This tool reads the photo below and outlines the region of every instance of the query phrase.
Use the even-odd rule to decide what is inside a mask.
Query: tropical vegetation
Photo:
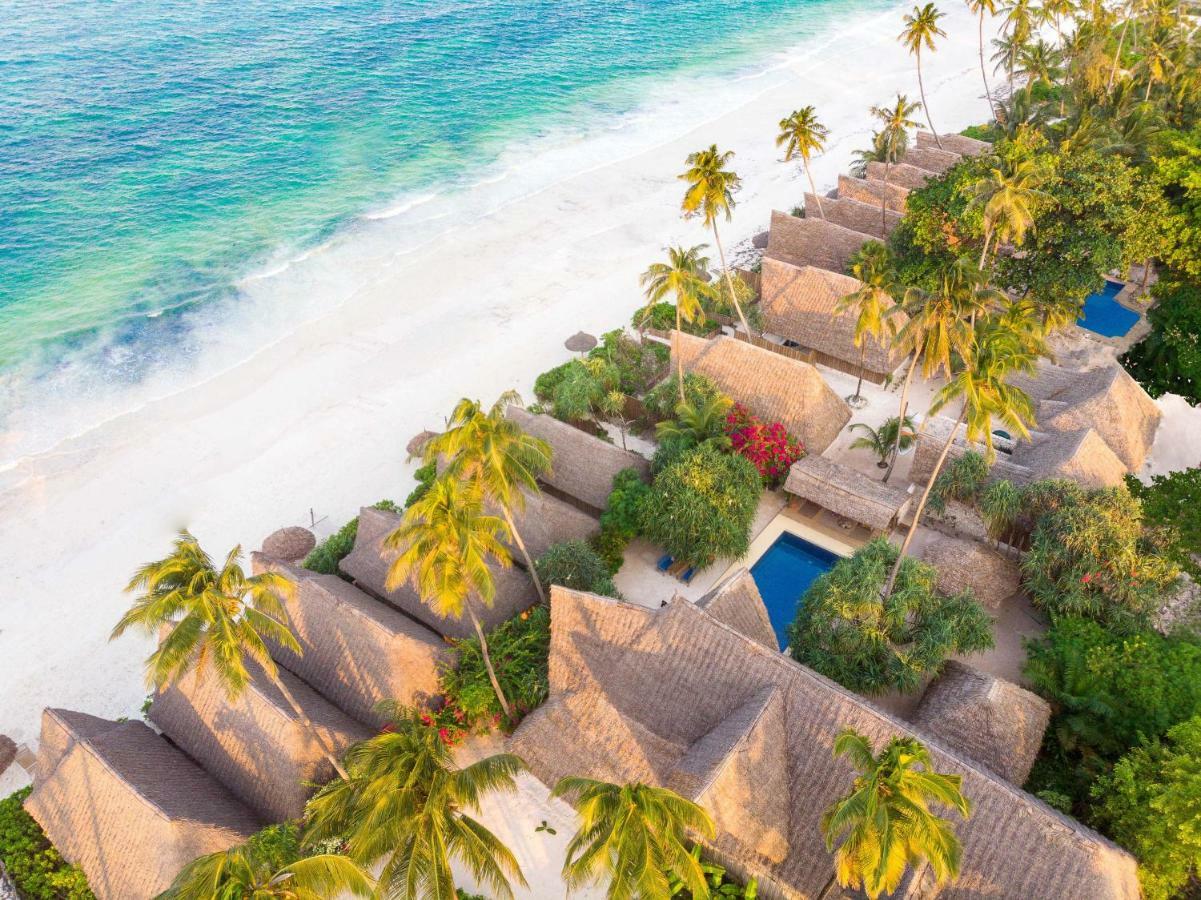
[[[0,800],[0,862],[22,897],[28,900],[95,900],[82,870],[66,861],[49,841],[38,823],[24,810],[23,803],[32,790],[28,786]]]
[[[346,579],[338,564],[352,551],[357,534],[358,520],[357,515],[316,546],[303,561],[303,567],[318,574],[333,574]],[[417,470],[418,484],[406,501],[406,507],[423,495],[432,481],[429,471],[422,467]],[[402,510],[390,500],[381,500],[371,506],[371,508],[400,514]]]

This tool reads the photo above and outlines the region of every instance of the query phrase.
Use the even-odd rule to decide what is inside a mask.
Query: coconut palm
[[[890,339],[896,331],[893,319],[888,313],[893,304],[891,294],[896,290],[891,255],[887,247],[879,242],[872,241],[864,245],[852,267],[852,274],[860,283],[860,287],[842,298],[835,304],[835,314],[841,314],[852,309],[856,315],[854,343],[860,350],[859,376],[855,394],[846,400],[853,408],[861,408],[866,402],[861,393],[864,369],[864,361],[869,337],[879,343],[886,333]]]
[[[1012,91],[1014,70],[1018,53],[1034,32],[1038,15],[1030,0],[1012,0],[1002,7],[1004,41],[1007,47],[1006,67],[1009,86]]]
[[[1010,434],[1029,438],[1028,424],[1034,421],[1033,403],[1025,392],[1007,381],[1015,373],[1031,373],[1046,347],[1032,347],[1026,336],[1017,334],[1008,324],[990,316],[979,319],[973,330],[972,340],[951,380],[938,391],[930,408],[931,417],[952,403],[960,403],[960,411],[949,433],[914,512],[912,521],[883,590],[885,598],[890,595],[903,560],[918,526],[931,492],[961,425],[966,426],[966,437],[970,442],[983,442],[989,461],[994,455],[992,436],[994,419],[999,420]]]
[[[1057,43],[1062,47],[1064,43],[1063,24],[1063,19],[1075,16],[1077,8],[1076,0],[1042,0],[1041,6],[1038,11],[1039,20],[1053,25],[1057,36]]]
[[[521,406],[521,396],[515,391],[506,391],[486,412],[480,402],[464,398],[455,406],[444,432],[430,439],[422,450],[425,463],[445,462],[451,475],[478,484],[485,496],[500,512],[533,580],[540,600],[546,603],[546,595],[530,555],[514,520],[514,512],[524,509],[527,492],[539,493],[538,478],[551,470],[554,452],[547,442],[526,433],[504,413],[509,406]]]
[[[887,418],[877,429],[865,423],[855,423],[850,426],[851,431],[859,429],[863,431],[864,435],[853,440],[850,445],[850,449],[866,449],[874,453],[878,458],[877,467],[882,468],[889,468],[889,461],[895,451],[902,451],[912,447],[916,439],[915,427],[911,417],[906,416],[902,427],[900,418],[894,417]]]
[[[904,28],[898,38],[915,58],[922,106],[926,112],[927,120],[938,147],[943,148],[937,131],[934,127],[925,94],[921,66],[921,52],[923,48],[932,52],[936,49],[934,39],[946,36],[946,32],[939,27],[938,21],[945,15],[929,2],[920,7],[915,6],[912,13],[904,17]]]
[[[1041,202],[1050,202],[1052,198],[1037,187],[1042,178],[1032,160],[1026,159],[1010,165],[993,165],[988,174],[971,185],[969,208],[980,208],[983,214],[984,236],[979,263],[979,268],[984,269],[991,241],[995,238],[1000,242],[1007,242],[1014,246],[1021,246],[1028,231],[1035,227],[1037,205]]]
[[[1062,54],[1055,46],[1040,37],[1035,41],[1025,44],[1018,53],[1015,73],[1025,79],[1027,84],[1042,84],[1047,87],[1053,86],[1062,77]]]
[[[158,690],[193,672],[199,681],[211,672],[219,681],[228,700],[235,701],[253,679],[251,663],[275,686],[337,773],[344,774],[339,760],[281,678],[268,646],[272,643],[299,656],[303,651],[291,630],[283,601],[295,596],[295,584],[279,573],[268,572],[248,577],[240,565],[241,547],[234,547],[218,569],[193,535],[182,529],[173,543],[174,551],[166,557],[140,567],[124,590],[138,595],[110,633],[110,641],[119,637],[132,627],[160,640],[145,664],[147,683]]]
[[[893,106],[874,106],[870,108],[871,114],[882,124],[875,136],[874,146],[885,166],[885,173],[883,181],[881,208],[882,234],[887,232],[887,210],[888,188],[891,166],[897,163],[907,150],[909,141],[908,130],[919,125],[910,117],[922,108],[922,104],[909,102],[905,95],[898,94]]]
[[[812,194],[817,201],[819,215],[824,219],[824,211],[811,172],[811,155],[824,149],[829,130],[818,120],[813,106],[804,106],[779,122],[779,132],[776,138],[776,146],[785,148],[785,161],[790,161],[797,157],[801,158],[805,174],[809,182]]]
[[[1166,82],[1175,66],[1172,44],[1155,36],[1147,44],[1143,50],[1139,64],[1139,68],[1146,80],[1146,87],[1143,99],[1144,103],[1149,102],[1152,89],[1155,84]]]
[[[701,244],[686,249],[679,246],[668,248],[668,263],[654,263],[639,277],[648,304],[643,313],[643,320],[650,315],[652,308],[670,294],[675,298],[676,327],[674,337],[680,402],[685,401],[684,386],[683,357],[679,350],[678,339],[684,322],[704,321],[705,317],[702,301],[713,293],[705,278],[710,259],[700,254],[707,245]]]
[[[969,10],[978,16],[978,49],[980,69],[985,90],[985,96],[989,103],[991,114],[999,121],[1000,117],[994,102],[987,77],[984,60],[984,21],[986,12],[989,17],[996,16],[996,5],[995,0],[966,0]]]
[[[956,879],[960,871],[962,848],[950,822],[931,808],[932,803],[955,810],[965,819],[971,814],[971,802],[962,794],[962,777],[934,772],[929,751],[913,737],[895,737],[876,755],[868,738],[848,727],[834,739],[834,757],[845,757],[858,772],[849,791],[824,812],[820,825],[828,850],[835,851],[835,874],[818,898],[824,897],[835,883],[854,889],[862,888],[872,900],[884,893],[892,893],[899,885],[907,869],[925,862],[930,866],[940,885]]]
[[[199,857],[180,872],[159,900],[320,900],[341,896],[375,897],[373,881],[362,868],[346,856],[329,853],[294,859],[280,859],[278,854],[265,851],[253,841],[233,848]]]
[[[580,826],[568,845],[562,874],[570,891],[587,884],[608,882],[608,898],[642,898],[646,900],[665,900],[672,896],[670,882],[673,877],[683,883],[695,898],[709,898],[709,890],[699,861],[686,846],[690,834],[711,840],[714,835],[714,823],[703,808],[670,790],[638,783],[618,785],[580,777],[560,779],[551,796],[568,798],[576,810]]]
[[[490,608],[495,598],[495,583],[489,563],[508,568],[512,562],[504,543],[511,535],[503,519],[486,513],[484,492],[480,484],[463,481],[446,472],[434,481],[427,493],[409,507],[398,527],[385,538],[385,547],[401,551],[389,568],[385,586],[391,590],[410,580],[423,601],[439,616],[456,619],[468,616],[476,633],[487,673],[504,715],[511,720],[512,712],[495,673],[484,631],[475,609],[477,602]]]
[[[513,793],[516,789],[515,777],[524,767],[518,756],[499,753],[461,768],[455,766],[449,746],[440,737],[437,729],[423,724],[415,712],[386,701],[380,710],[392,720],[388,730],[351,748],[345,757],[350,776],[323,787],[306,806],[307,840],[313,843],[335,839],[341,841],[349,858],[364,866],[382,865],[377,879],[379,896],[407,900],[455,897],[452,861],[458,861],[493,897],[512,898],[511,883],[527,886],[516,858],[504,844],[470,813],[478,812],[481,799],[491,792]]]
[[[675,419],[662,421],[656,427],[656,435],[660,441],[677,440],[688,447],[711,441],[723,449],[729,446],[729,439],[724,433],[725,418],[732,401],[723,394],[701,400],[696,405],[685,400],[675,407]]]
[[[719,235],[717,220],[723,216],[729,222],[732,217],[732,210],[735,205],[734,195],[741,186],[741,179],[727,166],[734,155],[733,151],[720,152],[715,143],[710,148],[692,153],[686,159],[687,171],[677,177],[689,185],[682,201],[682,211],[686,218],[701,216],[706,227],[711,228],[718,251],[721,265],[733,305],[748,336],[751,331],[738,300]]]

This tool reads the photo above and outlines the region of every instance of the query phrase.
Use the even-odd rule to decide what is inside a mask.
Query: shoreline
[[[725,238],[729,249],[765,227],[771,208],[791,209],[807,186],[797,166],[780,163],[773,144],[776,121],[797,106],[813,103],[831,131],[831,144],[813,169],[820,191],[828,188],[869,133],[868,105],[885,101],[899,90],[917,97],[916,69],[897,41],[901,5],[825,37],[820,50],[781,63],[779,81],[688,131],[509,201],[406,255],[382,246],[355,292],[210,378],[124,414],[0,473],[0,538],[12,576],[0,616],[0,657],[9,661],[0,712],[0,731],[32,745],[42,706],[67,706],[106,716],[135,715],[142,696],[141,661],[150,646],[146,639],[105,640],[126,601],[120,591],[132,569],[165,548],[173,530],[188,524],[214,554],[241,542],[248,551],[277,526],[307,523],[310,508],[322,519],[315,530],[321,537],[382,496],[401,500],[412,485],[403,447],[415,432],[438,425],[455,400],[464,394],[488,401],[511,386],[527,397],[535,374],[568,358],[561,341],[579,329],[596,333],[626,324],[641,300],[636,277],[671,242],[709,242],[700,224],[679,220],[677,174],[688,151],[716,142],[732,150],[746,187]],[[923,64],[935,124],[947,133],[987,116],[979,80],[974,16],[956,7],[944,21],[952,39]],[[337,274],[315,266],[309,289],[317,293]],[[849,86],[844,69],[865,58],[875,63]]]

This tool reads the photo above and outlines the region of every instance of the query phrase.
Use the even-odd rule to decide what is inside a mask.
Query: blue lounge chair
[[[680,580],[685,584],[689,584],[695,574],[695,567],[690,567],[680,576]]]
[[[656,566],[657,571],[665,572],[673,565],[674,561],[673,557],[666,554],[660,558]]]

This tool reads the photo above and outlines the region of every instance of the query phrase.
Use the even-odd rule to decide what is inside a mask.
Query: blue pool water
[[[831,569],[838,560],[839,556],[785,531],[768,549],[751,568],[751,574],[761,595],[781,648],[788,646],[787,627],[794,619],[798,604],[812,583],[821,575]]]
[[[1125,335],[1139,319],[1138,314],[1117,303],[1116,297],[1122,288],[1121,284],[1107,280],[1104,288],[1100,291],[1090,295],[1085,301],[1081,314],[1077,321],[1078,325],[1105,337],[1119,337]]]

